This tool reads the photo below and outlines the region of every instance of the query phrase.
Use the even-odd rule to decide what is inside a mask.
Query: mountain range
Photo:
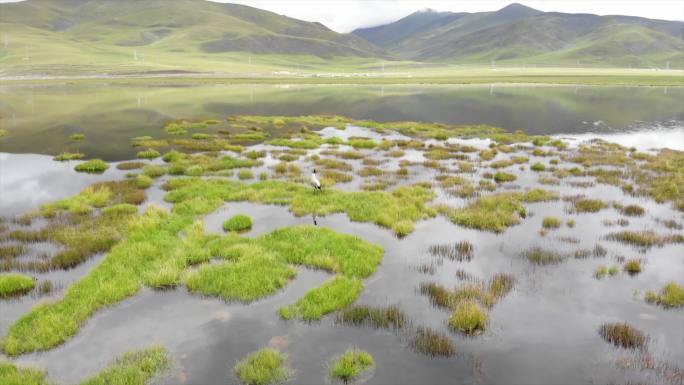
[[[308,22],[247,6],[197,0],[27,0],[22,2],[0,4],[0,74],[92,72],[179,71],[204,71],[241,72],[289,68],[338,70],[353,65],[359,68],[379,60],[398,63],[416,62],[518,65],[567,65],[684,68],[684,23],[635,17],[543,12],[518,4],[512,4],[495,12],[461,13],[426,11],[417,12],[387,25],[358,29],[348,34],[337,33],[320,23]]]

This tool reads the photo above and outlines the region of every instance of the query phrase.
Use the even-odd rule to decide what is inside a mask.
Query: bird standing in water
[[[312,186],[315,190],[322,190],[320,181],[318,179],[316,175],[316,170],[314,169],[311,175],[311,178],[310,182]]]

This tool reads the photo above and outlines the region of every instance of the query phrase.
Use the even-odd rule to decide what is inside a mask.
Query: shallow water
[[[568,214],[569,203],[557,202],[526,204],[529,215],[522,223],[497,234],[458,227],[441,216],[416,223],[415,231],[400,240],[390,231],[371,224],[350,222],[344,213],[315,218],[293,216],[286,207],[232,201],[203,218],[206,232],[222,233],[222,222],[237,213],[251,216],[255,226],[243,236],[255,237],[285,226],[314,223],[379,244],[386,250],[380,267],[364,282],[365,288],[356,304],[397,305],[410,317],[412,327],[429,326],[449,335],[458,353],[453,359],[429,358],[408,348],[408,334],[336,325],[334,314],[312,323],[279,320],[277,308],[293,303],[307,291],[330,278],[328,274],[299,267],[297,277],[278,293],[248,305],[192,295],[183,288],[166,291],[141,290],[137,295],[96,313],[73,338],[53,350],[18,357],[14,362],[37,365],[48,370],[51,379],[70,384],[98,371],[123,352],[158,344],[165,345],[175,362],[173,370],[159,381],[166,384],[215,384],[238,383],[231,369],[245,355],[266,346],[274,346],[289,355],[289,364],[296,370],[292,383],[311,384],[332,383],[327,376],[329,360],[351,346],[371,352],[377,366],[361,380],[369,384],[464,383],[524,384],[663,383],[653,372],[618,368],[617,359],[635,354],[612,346],[599,337],[597,329],[604,322],[627,322],[650,336],[648,350],[656,360],[679,364],[684,363],[684,313],[647,304],[640,293],[684,277],[684,245],[676,244],[644,251],[604,239],[607,233],[623,228],[605,226],[604,220],[621,218],[617,210],[610,208],[595,214]],[[36,208],[41,204],[71,196],[93,182],[124,178],[125,172],[113,167],[99,176],[74,173],[74,162],[59,163],[44,155],[0,153],[0,214],[8,218]],[[500,272],[513,274],[518,281],[514,289],[491,309],[488,329],[482,336],[468,337],[450,331],[445,323],[450,313],[436,308],[417,291],[421,282],[437,282],[451,288],[462,283],[456,276],[460,269],[483,281]],[[630,217],[628,229],[673,233],[657,221],[671,219],[684,223],[684,214],[649,199],[627,196],[617,187],[599,184],[586,188],[571,187],[565,180],[556,186],[541,186],[566,196],[584,193],[587,197],[643,206],[646,210],[644,217]],[[533,96],[526,96],[514,86],[502,89],[443,87],[430,91],[402,87],[380,98],[385,109],[392,105],[398,120],[415,119],[423,101],[404,112],[402,98],[435,100],[429,92],[441,92],[440,96],[489,92],[495,98],[533,98],[536,89],[521,87]],[[72,270],[31,275],[58,283],[58,288],[48,297],[0,301],[0,335],[29,308],[42,300],[59,298],[70,283],[85,275],[103,259],[98,255]],[[649,127],[660,129],[654,133],[637,132],[576,134],[584,129],[551,131],[578,143],[599,136],[641,149],[676,147],[682,128],[663,129],[654,119]],[[568,259],[557,265],[535,266],[520,254],[531,247],[540,246],[564,252],[593,248],[597,243],[609,250],[604,258]],[[467,240],[474,245],[475,257],[468,262],[441,260],[428,254],[429,245]],[[592,275],[597,266],[618,264],[619,257],[644,259],[643,272],[635,277],[620,272],[617,276],[596,280]],[[503,170],[517,174],[519,178],[496,191],[536,186],[538,174],[514,165]],[[540,237],[541,222],[545,216],[576,219],[575,228],[565,226]],[[432,180],[437,171],[412,164],[409,176],[399,184]],[[152,204],[170,208],[160,187],[166,177],[156,180],[142,209]],[[375,132],[352,126],[344,131],[324,129],[322,135],[378,137]],[[591,92],[592,87],[570,88],[540,88],[545,96]],[[436,187],[436,202],[460,206],[466,202]],[[339,98],[325,90],[303,87],[295,92]],[[364,179],[356,176],[352,182],[335,186],[344,190],[357,190]],[[424,158],[421,151],[408,150],[402,158],[420,163]],[[599,103],[617,90],[597,89],[593,101]],[[270,172],[269,166],[277,162],[269,155],[254,172]],[[435,265],[434,275],[420,273],[416,267],[426,263]],[[398,169],[398,159],[391,158],[378,167],[389,170]],[[641,88],[633,90],[636,99],[657,91]],[[488,147],[488,141],[466,141],[479,148]],[[682,91],[676,89],[657,97],[666,99]],[[358,161],[348,161],[357,172],[363,165]],[[297,161],[304,170],[313,167],[310,162]],[[343,113],[347,105],[337,100],[341,108],[330,112]],[[528,155],[531,163],[549,160]],[[12,147],[19,136],[10,136],[7,143]],[[682,119],[680,105],[671,112]],[[576,244],[562,240],[568,237],[576,237]],[[126,133],[121,140],[129,149]],[[256,149],[273,149],[259,144]]]

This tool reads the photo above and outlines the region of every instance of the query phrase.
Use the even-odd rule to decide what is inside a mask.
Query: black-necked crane
[[[316,175],[316,170],[314,169],[311,175],[310,183],[315,190],[321,190],[321,184]]]

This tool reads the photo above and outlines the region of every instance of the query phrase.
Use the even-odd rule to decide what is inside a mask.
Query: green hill
[[[320,24],[302,21],[246,6],[197,0],[28,0],[23,2],[0,4],[0,66],[9,72],[74,72],[109,66],[115,71],[163,70],[180,68],[201,71],[228,71],[269,70],[277,67],[278,63],[294,63],[304,65],[328,60],[334,57],[351,58],[386,57],[385,52],[369,42],[354,35],[337,33]],[[267,56],[252,63],[251,54]],[[235,63],[235,67],[226,66],[225,63]]]
[[[684,23],[623,16],[601,16],[586,14],[545,13],[519,4],[512,4],[496,12],[464,13],[435,12],[429,11],[415,13],[388,25],[356,30],[353,33],[370,41],[399,57],[412,60],[437,62],[489,64],[492,60],[502,64],[557,65],[578,65],[634,67],[665,67],[669,61],[671,68],[684,68]]]

